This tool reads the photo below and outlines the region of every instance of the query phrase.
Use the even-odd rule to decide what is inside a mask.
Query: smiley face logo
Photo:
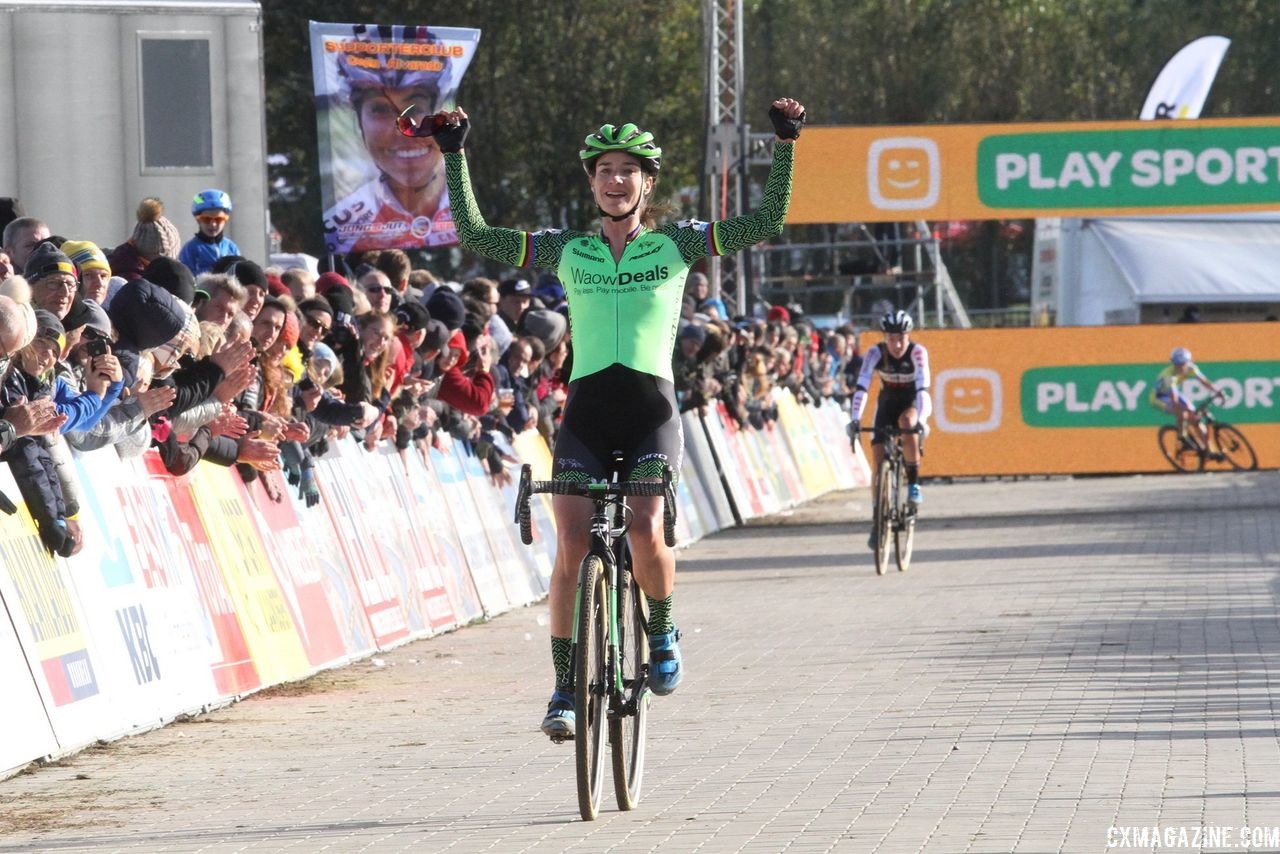
[[[1002,388],[999,374],[990,369],[959,369],[940,372],[936,379],[940,404],[937,414],[938,429],[948,432],[965,433],[989,432],[996,430],[1000,426],[1002,409]]]
[[[871,145],[868,154],[868,193],[872,205],[885,210],[916,210],[932,207],[938,200],[940,184],[940,160],[936,141],[920,137],[899,137],[875,140]]]

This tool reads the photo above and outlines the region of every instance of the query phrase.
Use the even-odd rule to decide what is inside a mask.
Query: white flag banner
[[[1198,118],[1223,58],[1230,44],[1230,38],[1213,35],[1199,38],[1186,45],[1171,58],[1157,77],[1148,95],[1140,114],[1139,119],[1194,119]]]

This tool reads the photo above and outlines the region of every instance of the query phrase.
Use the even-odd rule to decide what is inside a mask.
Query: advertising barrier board
[[[933,375],[933,421],[922,471],[928,476],[1159,472],[1172,470],[1157,445],[1157,428],[1174,420],[1150,404],[1151,390],[1173,347],[1188,347],[1201,370],[1224,392],[1224,400],[1212,409],[1219,420],[1236,424],[1253,446],[1261,468],[1280,468],[1280,331],[1274,323],[1205,324],[1104,327],[916,331],[914,338],[928,347]],[[1191,379],[1182,388],[1197,404],[1211,394]]]

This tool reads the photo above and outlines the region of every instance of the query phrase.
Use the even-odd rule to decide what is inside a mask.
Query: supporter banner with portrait
[[[396,121],[405,111],[416,120],[453,107],[460,82],[477,49],[481,31],[469,28],[324,23],[311,21],[310,34],[319,147],[324,236],[328,253],[344,253],[393,248],[410,249],[457,244],[445,181],[443,156],[433,140],[402,135]]]
[[[1224,393],[1224,400],[1213,408],[1216,419],[1236,425],[1254,447],[1260,468],[1280,468],[1280,326],[1274,323],[1206,323],[1105,327],[1014,328],[981,330],[916,330],[912,338],[928,347],[933,378],[933,420],[922,471],[929,476],[959,476],[1161,472],[1172,471],[1157,443],[1157,428],[1174,420],[1150,404],[1152,388],[1175,346],[1189,348],[1198,367]],[[1193,403],[1201,403],[1211,394],[1192,378],[1181,387]],[[1223,470],[1228,464],[1210,461],[1206,469]]]

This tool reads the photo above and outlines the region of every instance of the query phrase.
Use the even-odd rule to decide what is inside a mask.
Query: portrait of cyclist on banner
[[[441,152],[433,139],[407,137],[399,132],[396,119],[406,110],[431,114],[444,107],[453,94],[450,85],[452,59],[448,56],[346,50],[336,55],[341,101],[350,106],[350,117],[375,175],[336,202],[324,215],[326,249],[333,253],[455,244]],[[356,27],[356,41],[380,46],[440,44],[427,27],[398,26]]]
[[[599,231],[546,230],[531,232],[488,226],[476,205],[462,148],[471,123],[463,109],[447,112],[434,135],[445,157],[459,240],[462,246],[515,267],[536,267],[554,271],[567,290],[574,359],[561,428],[553,453],[552,479],[583,482],[608,480],[612,452],[622,451],[626,480],[661,480],[665,466],[680,475],[683,439],[671,368],[687,272],[697,259],[739,251],[780,233],[790,201],[794,145],[806,117],[802,104],[780,97],[768,112],[776,133],[772,164],[759,208],[754,214],[712,223],[691,220],[657,224],[654,195],[664,155],[653,134],[630,122],[604,125],[586,135],[577,156],[601,219]],[[658,696],[672,693],[682,678],[682,660],[672,610],[676,558],[664,541],[661,496],[644,496],[629,502],[634,514],[629,535],[634,577],[647,599],[651,665],[647,687]],[[555,688],[541,729],[555,740],[573,735],[575,723],[571,673],[573,612],[578,567],[590,547],[591,500],[578,496],[554,495],[553,508],[558,533],[549,600]]]
[[[1186,379],[1196,379],[1216,398],[1221,395],[1220,391],[1200,370],[1193,360],[1190,350],[1184,347],[1177,347],[1170,354],[1170,365],[1161,371],[1154,384],[1149,397],[1150,404],[1161,411],[1175,416],[1181,433],[1185,436],[1189,428],[1194,429],[1202,448],[1207,448],[1214,459],[1222,459],[1220,449],[1212,446],[1209,432],[1200,417],[1193,402],[1186,396],[1181,387]]]
[[[886,338],[866,351],[856,384],[851,407],[851,426],[855,431],[859,427],[872,380],[878,373],[881,384],[874,417],[871,444],[873,459],[872,472],[878,472],[884,457],[883,437],[879,431],[888,425],[895,424],[904,431],[915,429],[918,424],[926,427],[931,411],[930,385],[931,375],[927,348],[909,338],[914,322],[905,310],[887,312],[879,321]],[[923,500],[919,479],[921,438],[920,434],[903,432],[902,447],[908,481],[908,501],[918,506]]]

